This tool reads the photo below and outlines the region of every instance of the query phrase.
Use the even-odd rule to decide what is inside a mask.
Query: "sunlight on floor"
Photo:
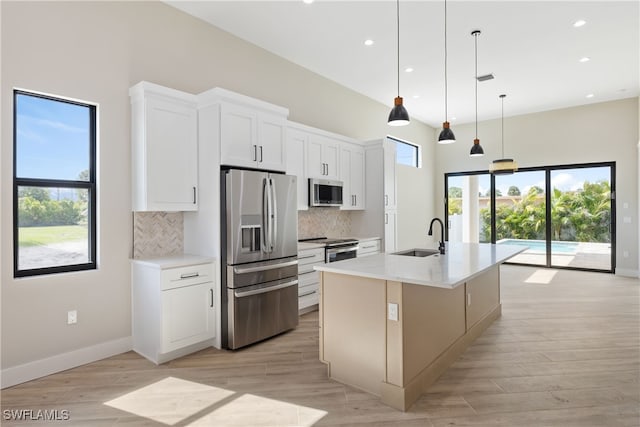
[[[544,269],[538,269],[530,276],[525,280],[525,284],[526,283],[549,284],[555,276],[558,270]]]
[[[328,413],[324,411],[249,394],[243,394],[217,387],[205,385],[172,377],[168,377],[164,379],[104,403],[105,405],[168,425],[178,424],[192,426],[228,425],[245,426],[269,425],[292,426],[311,426]]]

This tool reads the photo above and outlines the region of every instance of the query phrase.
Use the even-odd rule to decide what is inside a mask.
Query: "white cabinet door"
[[[397,209],[396,174],[396,143],[387,139],[383,142],[384,160],[384,207],[386,209]]]
[[[307,173],[310,178],[332,179],[335,180],[339,178],[339,141],[334,140],[323,136],[311,134],[307,144]]]
[[[223,104],[221,107],[221,164],[225,165],[247,167],[256,167],[259,154],[258,150],[257,133],[257,114],[254,110],[244,107],[231,104]]]
[[[397,245],[397,212],[394,210],[385,210],[384,217],[384,251],[388,253],[389,252],[395,252]]]
[[[164,353],[213,338],[215,334],[213,318],[213,281],[162,291],[162,344],[161,351]]]
[[[257,167],[262,169],[280,171],[285,171],[286,167],[285,156],[285,131],[286,121],[282,117],[263,114],[259,114],[258,139],[258,150]]]
[[[197,210],[197,181],[198,177],[197,140],[197,118],[196,105],[189,94],[185,94],[185,99],[175,98],[154,92],[154,88],[161,92],[169,91],[178,96],[179,92],[143,82],[131,88],[132,108],[132,207],[133,211],[190,211]]]
[[[341,144],[340,159],[341,163],[340,168],[340,178],[343,182],[343,205],[340,209],[347,210],[356,210],[365,208],[365,193],[364,189],[365,181],[364,176],[365,172],[364,167],[364,149],[360,146],[347,143]]]
[[[297,198],[298,210],[308,210],[308,181],[305,168],[306,150],[306,146],[308,138],[308,134],[298,130],[289,128],[287,131],[286,144],[286,174],[297,176]]]

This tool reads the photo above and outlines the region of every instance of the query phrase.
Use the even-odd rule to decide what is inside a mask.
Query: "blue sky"
[[[89,133],[90,113],[89,108],[65,102],[61,102],[22,94],[18,94],[16,102],[16,112],[17,164],[16,172],[18,177],[76,180],[80,172],[89,168]]]

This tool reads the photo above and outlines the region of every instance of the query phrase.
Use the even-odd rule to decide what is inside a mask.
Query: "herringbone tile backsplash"
[[[182,212],[134,212],[134,216],[133,223],[134,227],[133,234],[133,258],[143,258],[161,256],[176,254],[182,254],[184,249],[183,216]]]
[[[346,237],[351,235],[351,217],[350,212],[332,208],[311,208],[306,211],[298,211],[298,238],[301,239],[317,237]]]

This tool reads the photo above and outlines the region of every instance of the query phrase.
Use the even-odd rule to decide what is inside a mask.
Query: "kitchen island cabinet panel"
[[[347,384],[353,384],[380,396],[380,387],[385,375],[386,343],[385,322],[386,298],[385,281],[327,273],[323,273],[321,300],[331,302],[324,305],[323,320],[320,326],[321,340],[324,344],[324,351],[320,354],[321,360],[330,361],[330,377]]]
[[[470,329],[490,312],[493,308],[499,304],[500,298],[500,278],[498,269],[489,270],[486,274],[468,280],[465,285],[466,291],[466,329]]]

